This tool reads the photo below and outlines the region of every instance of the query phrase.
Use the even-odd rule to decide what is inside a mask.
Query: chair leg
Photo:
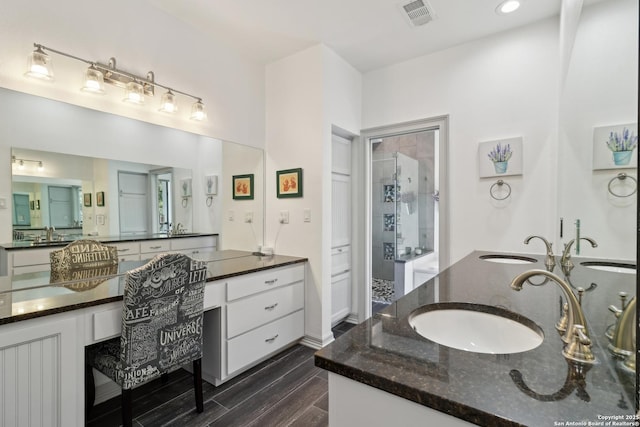
[[[204,409],[203,406],[203,394],[202,377],[202,373],[201,358],[193,361],[193,370],[194,388],[196,400],[196,407],[198,413],[202,413]]]
[[[123,427],[132,427],[132,418],[133,420],[132,411],[132,389],[122,389],[122,405],[121,403],[122,409],[122,417]]]
[[[88,420],[90,413],[95,401],[95,384],[94,380],[93,369],[90,365],[86,364],[85,367],[85,420]]]

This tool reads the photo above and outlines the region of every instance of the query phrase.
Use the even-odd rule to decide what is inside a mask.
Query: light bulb
[[[162,97],[159,111],[169,113],[173,113],[177,111],[177,105],[175,101],[175,95],[169,89]]]
[[[126,87],[125,96],[123,101],[136,104],[143,104],[144,102],[143,88],[142,85],[136,82],[129,82]]]
[[[92,64],[86,71],[85,74],[84,84],[81,90],[85,92],[104,94],[104,80],[103,73],[100,71]]]
[[[29,56],[27,71],[24,76],[52,81],[53,79],[53,69],[50,58],[42,49],[39,45]]]
[[[205,119],[206,118],[206,114],[204,109],[204,105],[200,99],[197,99],[199,100],[192,105],[191,114],[190,118],[193,120],[201,121]]]

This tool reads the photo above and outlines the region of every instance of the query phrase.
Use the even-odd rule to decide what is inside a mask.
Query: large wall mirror
[[[44,227],[54,226],[66,240],[88,236],[103,236],[152,235],[178,229],[187,233],[219,233],[221,247],[227,249],[253,250],[262,243],[264,231],[264,154],[260,149],[185,132],[22,93],[0,88],[0,120],[4,123],[0,145],[8,151],[12,167],[7,168],[7,182],[11,182],[10,221],[0,225],[1,242],[11,242],[15,236],[27,239],[42,233]],[[232,196],[232,176],[253,174],[254,189],[253,198],[237,201]],[[223,217],[223,213],[237,212],[238,217]],[[250,212],[253,220],[249,223],[243,220]]]
[[[636,260],[637,186],[637,147],[627,163],[616,164],[612,150],[606,145],[611,131],[620,132],[626,127],[637,137],[638,97],[638,2],[633,0],[606,0],[583,7],[575,31],[575,39],[568,63],[560,97],[558,177],[558,217],[564,219],[563,242],[576,237],[576,220],[580,220],[580,235],[594,238],[599,246],[593,249],[583,240],[583,255],[613,259]],[[573,34],[565,34],[568,47]],[[617,178],[626,175],[626,180]]]
[[[187,187],[188,195],[182,187],[188,184],[192,176],[192,170],[161,165],[145,164],[17,148],[12,148],[12,190],[14,239],[31,240],[40,235],[45,227],[55,227],[63,240],[71,240],[85,236],[113,236],[150,235],[192,231],[193,218],[192,211],[188,208],[192,191]],[[216,190],[212,189],[209,194],[215,195]]]

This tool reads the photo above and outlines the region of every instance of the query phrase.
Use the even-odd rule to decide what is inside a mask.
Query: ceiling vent
[[[411,26],[415,27],[424,25],[436,18],[432,8],[425,0],[414,0],[400,4],[403,14]]]

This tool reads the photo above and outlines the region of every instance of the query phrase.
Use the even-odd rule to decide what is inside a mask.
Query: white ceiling
[[[523,25],[559,14],[561,0],[523,0],[519,10],[509,15],[497,15],[494,10],[501,0],[427,0],[436,14],[436,19],[422,27],[411,27],[403,15],[401,5],[407,2],[392,0],[190,0],[186,1],[164,0],[148,0],[151,4],[180,19],[204,34],[224,42],[256,61],[268,63],[321,42],[333,50],[360,71],[365,72]]]

